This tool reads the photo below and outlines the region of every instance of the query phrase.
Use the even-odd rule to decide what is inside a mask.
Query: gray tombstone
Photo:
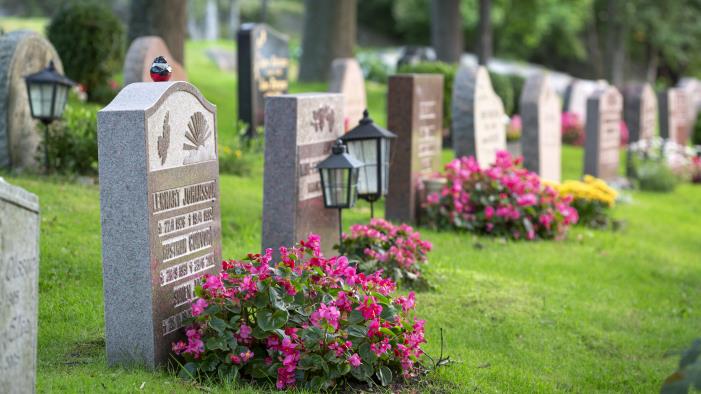
[[[52,59],[58,72],[63,73],[62,63],[55,49],[47,40],[37,33],[26,31],[16,31],[0,36],[0,168],[35,169],[39,168],[38,152],[42,138],[40,124],[32,118],[24,77],[44,69]]]
[[[608,181],[615,181],[618,177],[619,162],[620,130],[622,117],[623,101],[622,96],[615,87],[609,86],[599,90],[590,96],[587,102],[587,111],[586,134],[584,162],[584,174],[595,176]]]
[[[688,110],[689,110],[687,93],[679,88],[672,88],[658,94],[660,127],[660,137],[676,142],[681,145],[687,145],[690,135],[690,130]]]
[[[657,98],[652,88],[648,83],[642,84],[631,84],[625,87],[623,91],[624,99],[624,119],[629,131],[629,143],[633,143],[641,140],[649,140],[653,138],[657,127],[657,115],[658,111]]]
[[[308,93],[272,96],[266,99],[265,120],[265,156],[262,243],[263,248],[272,248],[276,253],[280,246],[289,247],[313,233],[320,235],[323,253],[328,256],[333,254],[333,245],[338,242],[339,223],[337,210],[324,208],[320,178],[316,165],[331,154],[332,145],[343,133],[343,95],[327,93]]]
[[[194,86],[186,82],[161,82],[157,83],[134,83],[124,88],[110,104],[98,113],[98,142],[101,206],[103,273],[107,358],[110,365],[141,364],[151,368],[168,362],[172,342],[182,338],[182,321],[191,315],[189,300],[193,298],[194,280],[202,274],[219,272],[221,259],[221,233],[217,141],[216,108],[204,98]]]
[[[605,80],[601,80],[595,81],[591,80],[573,79],[570,83],[565,92],[565,98],[564,111],[576,114],[583,124],[585,125],[588,118],[587,115],[587,101],[590,96],[598,90],[609,85]]]
[[[169,50],[164,40],[157,36],[143,36],[137,38],[132,42],[127,51],[124,62],[123,70],[124,86],[136,82],[149,82],[152,80],[150,76],[150,69],[155,58],[159,56],[163,56],[172,68],[171,81],[187,81],[187,75],[183,66],[174,59]]]
[[[357,60],[353,58],[334,59],[331,68],[329,87],[329,92],[340,93],[344,95],[344,129],[347,131],[355,127],[363,116],[363,112],[367,107],[365,84],[363,73]]]
[[[506,117],[502,101],[494,91],[486,68],[482,66],[475,69],[467,66],[460,66],[455,77],[452,104],[452,141],[456,156],[475,156],[481,167],[486,167],[494,163],[497,151],[506,150]]]
[[[561,176],[561,105],[559,97],[550,86],[547,77],[543,74],[535,74],[528,78],[524,86],[520,100],[520,109],[522,121],[522,134],[521,143],[524,160],[524,166],[530,170],[538,173],[541,178],[559,183]]]
[[[388,87],[387,128],[397,134],[397,138],[392,143],[392,156],[390,164],[389,187],[385,207],[385,217],[392,221],[417,222],[420,210],[422,181],[432,176],[441,169],[441,159],[443,116],[443,76],[435,74],[398,74],[390,77]]]
[[[693,130],[701,107],[701,81],[695,78],[686,77],[681,79],[677,85],[677,87],[683,90],[687,96],[687,117],[689,130]]]
[[[38,272],[39,266],[39,233],[40,229],[39,204],[36,196],[20,188],[8,184],[0,178],[0,334],[2,338],[0,345],[0,386],[5,393],[31,393],[35,392],[37,337]]]

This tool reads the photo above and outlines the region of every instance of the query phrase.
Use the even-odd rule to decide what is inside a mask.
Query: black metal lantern
[[[48,159],[48,125],[55,120],[61,118],[65,109],[69,90],[75,83],[56,71],[53,61],[50,61],[48,66],[44,69],[36,73],[26,76],[25,79],[32,117],[41,121],[45,126],[45,164],[48,170],[49,166]]]
[[[317,169],[320,171],[321,183],[324,205],[327,208],[334,208],[339,210],[339,242],[341,241],[342,227],[342,210],[353,207],[357,199],[357,190],[359,170],[364,164],[348,152],[347,146],[339,139],[332,148],[332,154],[317,165]]]
[[[371,203],[371,216],[375,217],[373,203],[386,194],[388,190],[390,151],[390,140],[396,138],[395,134],[374,124],[366,109],[362,118],[357,126],[342,137],[343,142],[347,144],[349,152],[365,164],[360,170],[358,186],[358,197]]]

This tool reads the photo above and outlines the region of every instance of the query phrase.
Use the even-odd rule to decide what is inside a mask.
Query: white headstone
[[[353,58],[334,59],[331,69],[329,87],[329,92],[344,94],[344,129],[347,131],[358,125],[363,116],[363,112],[367,107],[365,84],[363,73],[357,60]]]

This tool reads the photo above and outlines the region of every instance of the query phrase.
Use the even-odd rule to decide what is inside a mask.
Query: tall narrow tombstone
[[[264,124],[265,97],[285,94],[288,90],[289,47],[287,37],[264,24],[247,23],[242,25],[237,34],[238,101],[238,108],[239,120],[248,123],[247,135],[251,137],[255,134],[257,127]]]
[[[494,163],[497,151],[506,149],[506,117],[502,101],[494,91],[486,68],[482,66],[475,68],[464,66],[460,66],[455,77],[452,104],[452,141],[456,156],[475,156],[481,167],[486,167]]]
[[[690,78],[683,78],[678,82],[677,87],[684,91],[687,97],[687,126],[690,131],[694,129],[699,111],[701,108],[701,81],[695,78]]]
[[[107,356],[109,365],[142,364],[152,368],[168,362],[172,342],[181,338],[183,321],[192,314],[188,301],[193,297],[194,279],[205,273],[216,273],[221,267],[221,229],[217,145],[216,108],[204,98],[194,86],[186,82],[160,82],[156,83],[134,83],[124,88],[110,104],[98,113],[98,142],[102,233],[103,275]]]
[[[343,133],[343,95],[324,92],[273,96],[266,99],[264,191],[262,247],[277,251],[280,246],[291,246],[311,233],[320,234],[324,255],[333,255],[333,245],[338,242],[339,223],[337,210],[324,208],[319,173],[315,166],[329,155],[333,144]]]
[[[599,89],[606,87],[609,84],[604,80],[595,81],[591,80],[573,79],[565,92],[565,96],[564,111],[576,114],[583,124],[585,125],[588,118],[587,113],[587,101],[590,96]]]
[[[333,61],[331,68],[329,87],[329,92],[340,93],[344,95],[344,130],[347,131],[356,126],[363,116],[363,112],[367,107],[365,84],[363,73],[357,60],[353,58],[342,58]]]
[[[0,334],[2,338],[0,345],[0,386],[5,393],[31,393],[35,392],[36,370],[37,330],[38,279],[39,261],[39,233],[40,229],[39,204],[36,196],[20,188],[8,184],[0,177]]]
[[[385,215],[388,220],[408,222],[417,222],[421,199],[419,194],[423,179],[431,176],[441,170],[441,156],[443,120],[443,76],[434,74],[402,74],[391,76],[389,80],[387,103],[387,128],[397,134],[397,139],[393,143],[390,165],[389,186],[385,207]]]
[[[649,84],[632,84],[625,87],[623,91],[624,99],[624,119],[629,131],[629,143],[633,143],[640,140],[650,140],[654,136],[657,125],[657,116],[658,110],[657,99],[653,90]]]
[[[0,168],[29,169],[37,169],[42,161],[38,159],[38,152],[43,137],[40,132],[40,124],[32,118],[24,77],[44,69],[52,59],[56,68],[59,73],[63,74],[63,69],[61,61],[55,49],[47,40],[37,33],[26,31],[16,31],[0,36]]]
[[[150,69],[154,59],[158,56],[163,56],[172,68],[171,81],[187,81],[187,75],[185,70],[182,65],[175,61],[163,39],[157,36],[144,36],[135,39],[128,48],[125,58],[123,68],[124,86],[137,82],[151,82]]]
[[[681,145],[687,145],[690,136],[688,108],[688,99],[686,93],[682,90],[678,88],[672,88],[658,94],[658,98],[659,102],[660,136],[675,142]]]
[[[528,78],[524,86],[520,100],[520,107],[522,122],[522,134],[521,143],[525,168],[538,173],[541,178],[559,183],[561,176],[561,105],[559,97],[550,86],[547,77],[543,74],[536,74]]]
[[[584,173],[601,178],[607,181],[613,181],[618,179],[620,135],[620,125],[622,118],[623,100],[621,95],[615,87],[610,86],[599,90],[590,96],[587,102],[587,111],[586,134],[584,162]]]

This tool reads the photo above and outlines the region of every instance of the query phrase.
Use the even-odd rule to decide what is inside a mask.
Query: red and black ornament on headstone
[[[150,76],[154,82],[162,82],[169,81],[171,77],[172,71],[172,67],[167,63],[166,59],[162,56],[158,56],[154,61],[150,69]]]

